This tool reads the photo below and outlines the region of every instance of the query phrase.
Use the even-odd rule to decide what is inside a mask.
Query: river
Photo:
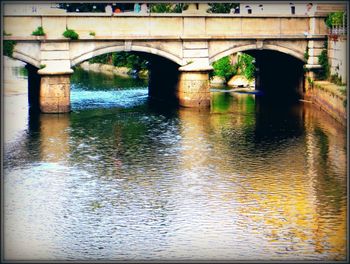
[[[272,106],[254,95],[225,92],[212,92],[212,109],[204,110],[180,108],[152,103],[148,99],[147,83],[141,80],[112,78],[98,74],[78,71],[71,77],[72,87],[71,96],[72,110],[71,114],[28,114],[27,93],[5,94],[4,165],[4,259],[19,260],[260,260],[346,260],[347,182],[346,129],[326,114],[309,104],[302,103]],[[16,71],[18,80],[11,86],[22,85],[26,78],[20,75],[21,71]]]

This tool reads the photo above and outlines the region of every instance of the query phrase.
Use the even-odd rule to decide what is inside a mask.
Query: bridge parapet
[[[219,39],[239,38],[276,37],[282,38],[295,37],[303,38],[314,36],[327,35],[327,29],[323,22],[324,16],[315,17],[307,16],[280,16],[276,15],[272,16],[261,15],[257,16],[213,15],[168,15],[120,15],[116,16],[94,15],[73,15],[64,14],[60,15],[42,15],[20,16],[10,15],[4,16],[4,29],[7,33],[11,33],[13,38],[32,38],[31,34],[37,27],[42,26],[46,33],[45,39],[50,40],[61,40],[65,39],[62,35],[66,28],[74,29],[79,35],[81,40],[90,39],[120,39],[129,38],[148,39],[160,38],[181,39],[185,38],[208,39],[218,38]],[[90,32],[95,32],[95,38],[91,37]]]

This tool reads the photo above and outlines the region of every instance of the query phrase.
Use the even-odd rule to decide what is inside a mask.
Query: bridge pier
[[[180,74],[177,89],[177,96],[180,106],[187,107],[210,107],[210,96],[209,73],[213,69],[211,65],[197,65],[194,63],[179,68]]]
[[[28,73],[28,103],[31,111],[38,111],[39,109],[40,85],[41,79],[39,74],[37,73],[39,69],[29,64],[28,64],[24,67],[27,69]]]
[[[40,87],[40,96],[39,103],[41,112],[46,113],[65,113],[70,112],[70,78],[71,72],[67,73],[57,74],[42,74],[41,78]]]
[[[180,74],[177,92],[178,101],[180,106],[189,107],[208,107],[210,104],[209,78],[208,72],[203,72],[197,71],[199,72],[181,72]]]

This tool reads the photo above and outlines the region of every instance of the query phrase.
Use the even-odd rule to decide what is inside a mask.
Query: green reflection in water
[[[210,112],[213,114],[226,114],[230,113],[238,115],[237,119],[240,123],[244,124],[245,127],[250,126],[255,124],[256,116],[256,108],[255,95],[242,93],[230,92],[211,92],[211,107]],[[232,117],[228,116],[227,118],[224,118],[225,122]]]
[[[211,92],[211,113],[219,113],[238,112],[242,112],[248,114],[255,112],[255,95],[242,93],[230,92]]]
[[[225,113],[229,111],[231,106],[233,102],[233,98],[229,93],[223,92],[213,92],[211,96],[211,112],[214,113]]]

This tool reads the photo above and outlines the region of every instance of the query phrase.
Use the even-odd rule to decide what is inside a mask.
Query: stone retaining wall
[[[346,125],[347,116],[346,101],[346,95],[341,94],[337,89],[334,89],[335,85],[325,81],[315,81],[313,86],[309,88],[305,95],[305,99],[311,100],[313,103],[328,113],[334,118],[344,125]]]

